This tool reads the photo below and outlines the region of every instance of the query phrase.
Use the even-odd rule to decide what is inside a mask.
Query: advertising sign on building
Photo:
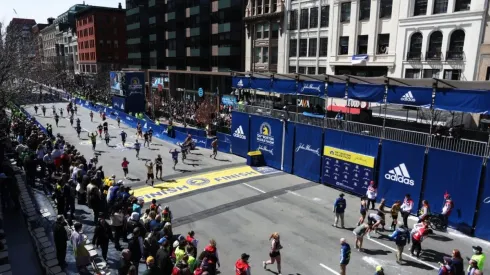
[[[166,73],[157,73],[159,74],[152,73],[150,77],[151,77],[151,82],[152,88],[157,89],[160,91],[163,89],[165,89],[169,88],[169,75]]]
[[[126,100],[126,110],[129,112],[136,113],[145,112],[145,83],[144,72],[125,72],[126,86],[127,91],[126,92],[127,99]]]
[[[125,78],[124,72],[120,72],[112,71],[110,73],[110,83],[111,93],[116,95],[123,96],[124,96],[123,85]]]
[[[360,154],[328,146],[324,146],[323,154],[324,156],[323,177],[322,182],[359,195],[364,195],[371,180],[373,180],[375,159],[374,157]]]

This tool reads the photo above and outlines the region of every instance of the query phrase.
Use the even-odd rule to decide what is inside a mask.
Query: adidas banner
[[[413,87],[399,86],[389,86],[388,91],[387,98],[387,102],[392,104],[396,104],[418,106],[423,106],[430,107],[432,100],[432,88]]]
[[[425,151],[425,147],[392,141],[384,140],[381,151],[380,164],[378,183],[378,200],[385,198],[387,206],[390,206],[397,200],[403,201],[405,195],[410,194],[414,202],[414,208],[411,213],[416,213],[419,202],[422,185]]]
[[[374,175],[375,157],[364,155],[341,149],[328,146],[324,146],[323,151],[322,183],[362,196],[365,195],[368,186]]]
[[[425,177],[425,186],[423,199],[428,200],[432,207],[432,211],[439,213],[442,209],[443,197],[446,192],[450,194],[455,205],[452,213],[449,218],[449,222],[454,226],[472,226],[474,218],[475,207],[477,204],[478,192],[483,159],[479,157],[453,152],[435,149],[430,149],[427,160],[427,171]]]
[[[477,221],[475,229],[475,236],[482,239],[490,240],[490,219],[488,219],[488,213],[490,213],[490,165],[487,165],[485,173],[485,178],[484,182],[483,193],[480,197],[478,214]]]
[[[322,158],[323,132],[322,128],[300,124],[296,124],[296,128],[294,154],[294,164],[293,173],[298,176],[316,182],[320,182],[321,158]]]
[[[249,150],[249,141],[250,137],[249,132],[249,115],[245,113],[237,112],[232,113],[231,138],[231,145],[233,153],[239,156],[246,157]]]
[[[283,124],[280,120],[251,115],[250,118],[250,151],[260,150],[261,151],[266,165],[277,169],[281,169],[283,141],[282,143],[283,133]]]

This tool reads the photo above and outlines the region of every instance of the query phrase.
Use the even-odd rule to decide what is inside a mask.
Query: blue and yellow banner
[[[371,168],[374,168],[375,163],[375,159],[374,157],[356,153],[328,146],[324,146],[324,148],[323,152],[324,156],[330,157],[348,162],[360,165]]]

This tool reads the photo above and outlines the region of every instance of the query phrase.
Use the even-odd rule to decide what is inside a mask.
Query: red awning
[[[360,113],[360,108],[347,107],[343,106],[342,106],[331,105],[327,107],[328,112],[329,111],[338,112],[347,113],[355,115],[359,115]]]

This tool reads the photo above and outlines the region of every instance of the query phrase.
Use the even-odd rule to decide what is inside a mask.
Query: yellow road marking
[[[134,196],[146,199],[154,199],[158,200],[205,188],[228,183],[244,179],[248,179],[269,174],[277,173],[280,171],[267,167],[259,167],[241,166],[243,167],[232,168],[224,170],[201,174],[193,176],[176,179],[174,182],[166,182],[157,184],[152,187],[150,186],[134,189]]]

